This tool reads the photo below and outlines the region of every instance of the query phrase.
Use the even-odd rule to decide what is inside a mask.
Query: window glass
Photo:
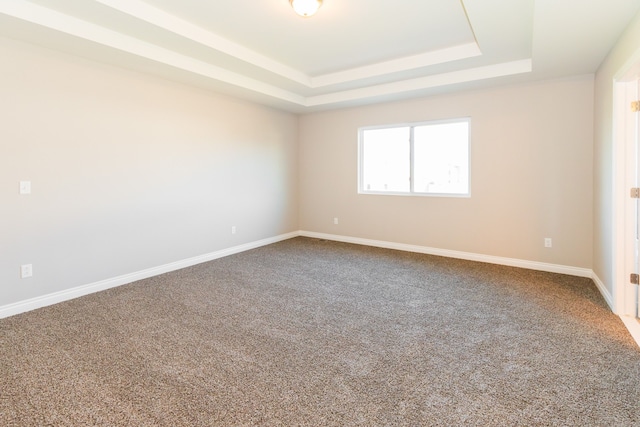
[[[465,118],[453,120],[373,128],[362,128],[359,132],[359,193],[384,194],[449,195],[469,196],[469,128],[470,120]]]
[[[434,125],[418,126],[414,127],[414,191],[419,193],[464,194],[468,193],[468,122],[459,122],[455,123],[446,123]]]
[[[363,135],[366,146],[364,151],[366,158],[363,164],[363,188],[368,191],[410,192],[410,148],[409,127],[397,127],[384,129],[364,130]]]

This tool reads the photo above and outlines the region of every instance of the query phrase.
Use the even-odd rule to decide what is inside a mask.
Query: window
[[[370,194],[423,195],[469,196],[469,134],[470,118],[392,126],[364,128],[359,129],[359,193]]]

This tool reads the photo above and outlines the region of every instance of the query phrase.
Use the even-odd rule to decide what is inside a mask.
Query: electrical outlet
[[[31,182],[29,181],[20,181],[19,184],[19,193],[22,195],[31,194]]]
[[[236,234],[236,226],[232,226],[231,229],[231,234]]]
[[[334,225],[338,225],[339,223],[339,219],[336,217],[334,217],[333,221]]]
[[[544,241],[544,247],[547,248],[551,248],[552,246],[552,239],[550,238],[545,238]]]
[[[21,265],[21,278],[25,278],[32,277],[33,273],[33,269],[32,264],[28,264],[24,265]]]

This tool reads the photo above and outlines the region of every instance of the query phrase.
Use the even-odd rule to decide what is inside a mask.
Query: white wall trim
[[[613,297],[599,277],[590,269],[516,259],[441,249],[383,241],[304,231],[300,231],[299,236],[343,242],[390,249],[469,260],[549,272],[565,274],[581,277],[591,278],[608,305],[613,312]],[[619,316],[635,341],[640,348],[640,322],[632,316]]]
[[[608,305],[611,310],[615,313],[614,307],[615,307],[613,295],[609,291],[602,280],[598,277],[596,273],[594,272],[591,277],[598,289]]]
[[[195,265],[300,236],[412,252],[503,265],[591,278],[594,282],[610,308],[613,308],[613,298],[604,284],[592,270],[582,268],[472,253],[405,244],[306,231],[296,231],[236,246],[124,275],[61,291],[2,306],[0,306],[0,319],[48,306],[90,294]],[[640,345],[640,324],[635,318],[627,316],[619,316],[636,342]]]
[[[289,233],[244,244],[182,260],[100,281],[53,293],[6,305],[0,307],[0,318],[4,318],[79,297],[126,284],[213,260],[299,236],[298,232]]]
[[[593,273],[592,278],[598,289],[613,312],[618,315],[629,332],[639,347],[640,347],[640,322],[633,316],[626,315],[618,313],[614,310],[614,299],[612,294],[608,290],[602,281],[597,275],[598,274]]]
[[[330,240],[349,243],[406,251],[475,261],[530,269],[534,270],[565,274],[582,277],[592,278],[593,273],[590,269],[545,263],[502,257],[436,248],[398,243],[345,236],[312,232],[304,231],[300,231],[300,236]]]
[[[622,321],[627,328],[631,335],[634,339],[640,348],[640,324],[639,320],[634,317],[630,316],[620,316]]]

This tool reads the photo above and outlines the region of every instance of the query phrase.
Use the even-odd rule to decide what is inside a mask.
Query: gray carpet
[[[640,426],[640,351],[618,318],[608,308],[590,279],[304,238],[297,238],[20,315],[0,320],[0,426],[563,426]]]

